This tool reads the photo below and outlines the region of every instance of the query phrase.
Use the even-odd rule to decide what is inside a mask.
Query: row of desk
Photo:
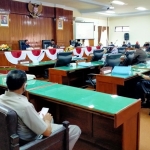
[[[38,112],[43,107],[49,107],[51,113],[54,117],[56,123],[60,123],[64,120],[68,120],[72,124],[76,124],[81,128],[82,132],[80,139],[75,146],[74,150],[111,150],[139,150],[139,113],[141,105],[140,101],[135,99],[127,98],[119,96],[106,94],[99,92],[94,91],[90,91],[69,86],[44,81],[36,80],[28,80],[27,83],[27,88],[26,95],[33,104]],[[6,82],[5,84],[6,76],[4,75],[0,75],[0,87],[5,90],[6,86]]]

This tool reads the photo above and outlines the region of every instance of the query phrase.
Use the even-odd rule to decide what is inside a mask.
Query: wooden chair
[[[1,104],[0,105],[0,149],[3,150],[43,150],[69,150],[69,131],[68,127],[69,123],[68,121],[64,121],[63,124],[64,126],[57,131],[51,134],[51,136],[43,138],[43,139],[32,141],[24,145],[19,147],[19,137],[17,134],[17,127],[18,119],[17,115],[15,111]]]

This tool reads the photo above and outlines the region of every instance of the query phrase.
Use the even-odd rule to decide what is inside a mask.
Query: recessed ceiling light
[[[109,10],[107,10],[106,13],[109,13],[114,14],[116,12]]]
[[[138,7],[135,9],[143,11],[148,9],[145,9],[147,8],[142,7]]]
[[[110,3],[112,3],[120,5],[125,5],[125,3],[121,1],[115,0],[114,0]]]

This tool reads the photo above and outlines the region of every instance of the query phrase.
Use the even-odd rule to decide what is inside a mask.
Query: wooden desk
[[[102,75],[96,75],[96,91],[102,92],[110,94],[114,94],[127,97],[135,97],[135,91],[136,83],[142,78],[138,76],[137,73],[142,72],[140,73],[145,73],[149,72],[149,69],[145,68],[141,69],[142,68],[135,67],[134,69],[133,67],[131,74],[129,75],[110,74]]]
[[[16,65],[16,68],[21,70],[28,71],[33,68],[38,67],[42,67],[46,66],[46,68],[48,68],[52,66],[54,66],[54,65],[56,61],[54,60],[51,60],[47,61],[43,61],[35,63],[30,63],[20,64]]]
[[[71,85],[71,81],[75,81],[77,83],[75,80],[77,79],[81,79],[77,82],[80,83],[78,82],[83,83],[84,83],[84,81],[86,77],[87,74],[94,70],[94,73],[98,73],[101,71],[99,70],[102,65],[103,67],[103,62],[94,61],[96,62],[91,62],[91,66],[80,66],[78,65],[74,67],[69,67],[65,66],[61,67],[49,68],[49,81],[51,82],[55,82],[61,84]]]
[[[68,120],[71,124],[75,124],[79,126],[82,130],[82,134],[74,149],[75,150],[139,150],[139,113],[141,105],[140,101],[134,99],[117,96],[113,96],[111,95],[98,92],[81,89],[69,86],[57,84],[52,85],[48,86],[42,88],[29,91],[29,97],[36,105],[36,109],[39,111],[43,107],[49,107],[50,111],[53,116],[56,123],[60,123],[64,120]]]

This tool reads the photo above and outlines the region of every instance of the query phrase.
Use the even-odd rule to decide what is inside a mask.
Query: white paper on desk
[[[28,61],[24,61],[20,62],[20,64],[28,64],[30,62]]]
[[[86,67],[91,66],[92,66],[91,62],[79,62],[78,65],[81,66],[88,66]]]
[[[36,78],[36,76],[31,74],[26,74],[27,76],[27,80],[31,80]]]
[[[102,72],[105,74],[111,73],[111,70],[106,70]]]

